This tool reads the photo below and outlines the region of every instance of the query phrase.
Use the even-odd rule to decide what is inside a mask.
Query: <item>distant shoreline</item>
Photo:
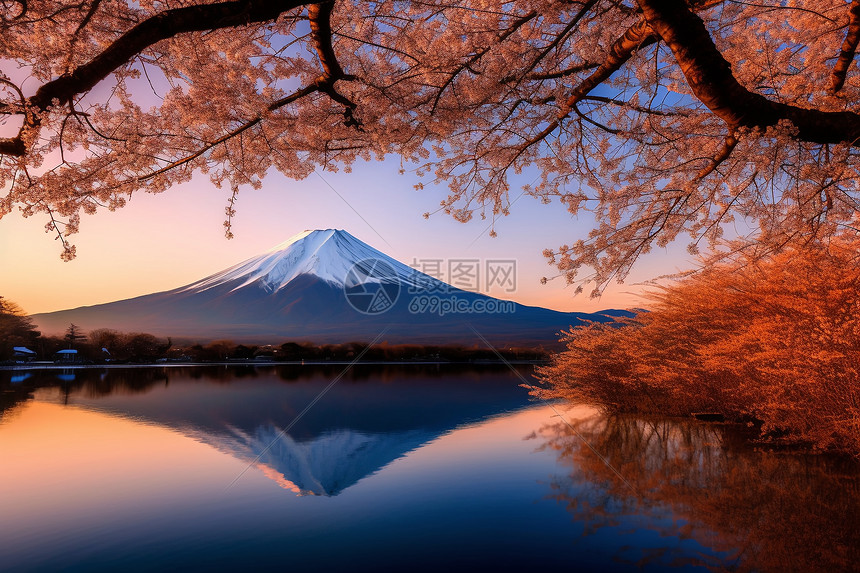
[[[93,369],[171,368],[184,367],[237,366],[252,366],[256,367],[277,366],[315,366],[338,365],[342,366],[385,365],[461,365],[480,366],[535,365],[544,364],[548,362],[543,360],[511,360],[507,361],[497,360],[451,361],[360,361],[356,362],[346,361],[253,361],[232,360],[216,362],[173,362],[129,364],[67,364],[45,363],[15,364],[0,364],[0,371],[78,370]]]

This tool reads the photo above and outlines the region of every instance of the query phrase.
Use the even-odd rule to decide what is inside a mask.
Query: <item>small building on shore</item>
[[[18,362],[30,362],[36,359],[36,352],[29,349],[29,348],[21,346],[13,347],[13,359]]]
[[[54,363],[77,363],[81,361],[80,356],[77,350],[73,349],[65,349],[59,351],[54,354],[53,359]]]

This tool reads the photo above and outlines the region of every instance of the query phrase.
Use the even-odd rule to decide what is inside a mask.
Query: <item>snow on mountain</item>
[[[32,316],[42,333],[62,333],[72,322],[86,331],[105,328],[126,332],[144,332],[163,337],[181,337],[199,341],[226,339],[242,342],[270,344],[280,340],[307,341],[323,344],[369,341],[383,333],[390,343],[445,344],[482,344],[488,341],[500,346],[558,344],[557,333],[585,320],[606,321],[611,319],[600,314],[569,313],[499,301],[482,293],[461,290],[420,272],[388,256],[342,230],[329,229],[302,232],[265,253],[186,286],[119,301]],[[433,308],[428,301],[440,303]]]
[[[182,291],[201,292],[220,285],[235,284],[233,291],[258,283],[266,292],[273,293],[279,291],[300,275],[311,275],[338,287],[343,287],[351,279],[355,280],[355,273],[351,271],[356,264],[367,260],[382,261],[388,265],[392,271],[390,281],[398,280],[405,286],[423,284],[437,280],[427,276],[375,249],[343,230],[327,229],[323,230],[307,230],[294,236],[259,256],[247,260],[216,274],[185,287]],[[363,282],[378,282],[386,278],[362,276]]]
[[[438,433],[421,429],[385,434],[368,434],[348,429],[340,429],[325,433],[311,440],[299,441],[274,426],[261,426],[251,433],[232,427],[227,435],[184,430],[194,438],[236,458],[253,464],[267,476],[283,487],[301,495],[333,496],[368,476],[372,475],[395,460],[437,437]]]

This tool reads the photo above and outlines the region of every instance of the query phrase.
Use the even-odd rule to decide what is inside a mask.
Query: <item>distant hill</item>
[[[270,251],[184,287],[110,303],[33,315],[36,325],[46,334],[61,333],[72,322],[87,331],[99,328],[141,332],[206,341],[225,338],[248,343],[274,342],[285,339],[325,344],[372,340],[386,328],[380,342],[428,344],[483,344],[476,331],[495,345],[556,345],[559,331],[586,320],[603,322],[628,312],[613,310],[593,314],[561,312],[504,301],[486,295],[460,290],[403,264],[341,230],[328,229],[301,232]],[[443,307],[457,304],[457,310]]]

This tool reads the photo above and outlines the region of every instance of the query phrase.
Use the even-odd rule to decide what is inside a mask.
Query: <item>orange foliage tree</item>
[[[476,214],[493,217],[508,214],[510,174],[535,166],[541,176],[525,191],[545,201],[557,200],[574,215],[587,208],[598,222],[590,238],[546,252],[572,282],[583,265],[594,270],[596,285],[624,275],[638,255],[685,234],[715,242],[736,213],[759,223],[758,239],[773,245],[801,235],[827,235],[854,221],[857,210],[860,77],[852,66],[860,33],[860,0],[730,2],[722,0],[421,1],[185,0],[170,1],[12,0],[0,3],[0,215],[19,207],[26,216],[41,212],[65,245],[64,258],[75,256],[67,237],[78,230],[80,213],[121,207],[136,191],[160,192],[201,172],[234,191],[227,209],[227,234],[240,187],[257,187],[270,169],[301,180],[315,170],[393,154],[451,189],[441,208],[464,222]]]
[[[763,260],[726,260],[652,294],[649,311],[640,312],[622,328],[617,325],[593,324],[564,333],[567,350],[554,357],[552,364],[539,370],[544,386],[539,392],[545,397],[559,397],[599,404],[608,410],[684,415],[716,411],[735,421],[762,421],[762,430],[769,438],[808,442],[816,447],[848,450],[860,456],[860,274],[856,243],[835,242],[825,245],[817,243],[786,251]]]

